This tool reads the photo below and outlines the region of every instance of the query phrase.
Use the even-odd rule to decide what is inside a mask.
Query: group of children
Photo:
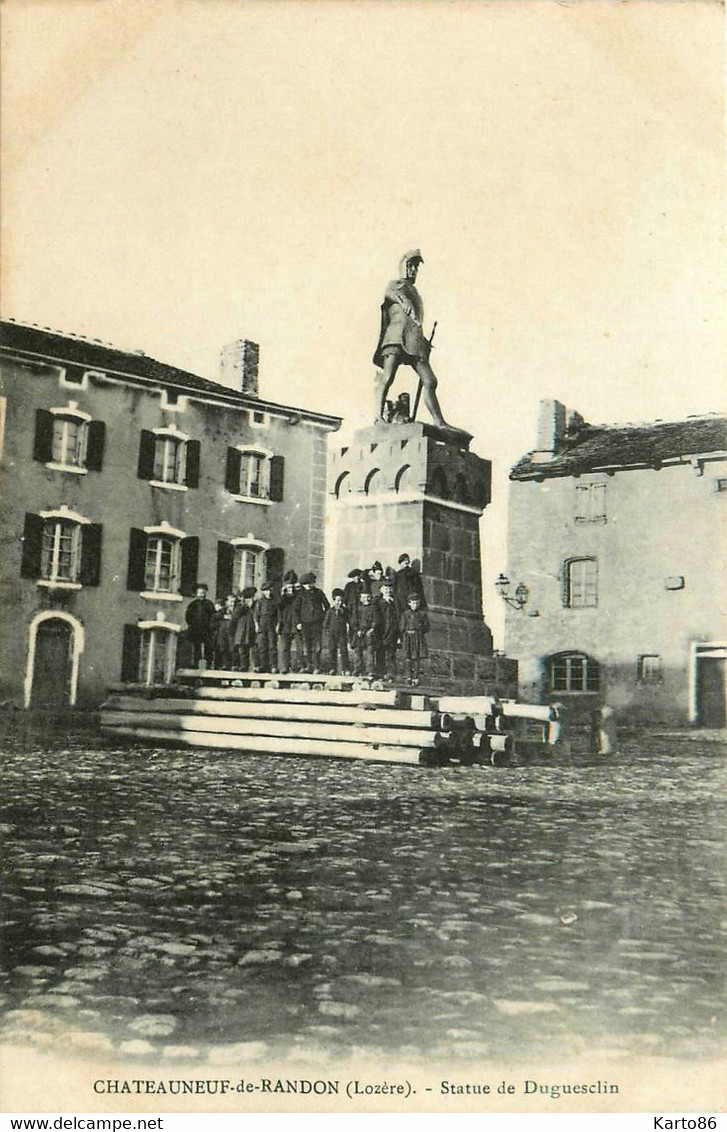
[[[318,674],[322,671],[322,656],[326,651],[328,672],[392,681],[397,677],[397,654],[400,648],[407,663],[409,684],[419,684],[422,660],[428,656],[426,637],[429,627],[421,576],[412,568],[409,555],[401,554],[398,569],[384,571],[379,561],[369,568],[351,570],[345,587],[333,589],[330,603],[323,591],[316,586],[316,575],[309,571],[299,579],[292,569],[285,574],[281,585],[265,580],[258,595],[252,586],[213,603],[207,598],[207,587],[201,583],[185,614],[195,666],[204,661],[206,667],[275,673],[295,671]]]

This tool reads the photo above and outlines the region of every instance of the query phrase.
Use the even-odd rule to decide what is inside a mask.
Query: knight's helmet
[[[406,270],[408,263],[415,260],[420,263],[424,263],[423,258],[419,249],[415,249],[408,252],[399,260],[399,278],[406,278]]]

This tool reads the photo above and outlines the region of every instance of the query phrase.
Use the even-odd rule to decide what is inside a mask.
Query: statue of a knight
[[[443,417],[436,393],[437,380],[429,361],[432,342],[425,337],[423,329],[423,302],[415,284],[419,266],[424,261],[419,250],[415,249],[402,257],[399,264],[399,277],[388,284],[381,308],[381,332],[373,360],[378,369],[376,381],[377,422],[384,421],[387,395],[400,365],[405,364],[414,368],[420,380],[423,399],[435,425],[445,428],[449,428]]]

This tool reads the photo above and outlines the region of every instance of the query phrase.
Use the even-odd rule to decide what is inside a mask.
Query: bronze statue
[[[451,428],[444,420],[436,393],[437,379],[430,365],[431,338],[425,338],[423,328],[423,303],[415,284],[419,266],[424,261],[419,250],[415,249],[402,257],[399,264],[399,278],[389,282],[381,308],[381,332],[373,360],[378,369],[376,380],[377,423],[387,419],[387,395],[401,364],[413,366],[419,378],[419,389],[435,425],[444,428]],[[415,416],[419,397],[417,393],[414,411]]]

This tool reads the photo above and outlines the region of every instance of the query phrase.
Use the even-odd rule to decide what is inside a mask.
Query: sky
[[[509,467],[534,445],[539,398],[556,397],[594,423],[670,419],[723,408],[726,324],[723,10],[719,3],[669,0],[542,2],[538,0],[267,0],[3,0],[2,315],[134,349],[213,379],[221,346],[243,336],[260,343],[262,396],[340,415],[347,431],[370,424],[373,413],[373,355],[383,291],[403,252],[419,246],[425,259],[418,278],[428,330],[438,321],[433,361],[445,417],[474,434],[472,449],[493,462],[494,499],[482,523],[486,617],[499,637],[502,611],[492,581],[506,566],[505,526]]]

